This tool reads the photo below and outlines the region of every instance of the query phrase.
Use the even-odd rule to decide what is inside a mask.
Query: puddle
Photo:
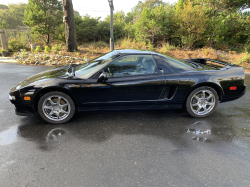
[[[208,139],[211,134],[211,125],[209,123],[201,121],[198,121],[191,125],[191,126],[193,126],[185,131],[189,134],[196,135],[191,137],[191,138],[193,141],[202,142],[212,142],[210,141],[212,140]]]
[[[192,137],[192,140],[199,142],[210,142],[212,141],[208,139],[203,137]]]
[[[55,129],[53,129],[47,134],[46,139],[47,142],[51,141],[55,141],[59,139],[58,138],[62,136],[64,133],[65,135],[65,130],[57,128]]]
[[[6,130],[2,132],[0,132],[0,145],[8,145],[13,143],[17,141],[17,126],[15,125],[16,126],[12,126]]]
[[[192,129],[188,129],[187,132],[188,133],[196,134],[197,135],[201,135],[205,134],[210,135],[211,134],[211,130],[210,129],[208,130]]]

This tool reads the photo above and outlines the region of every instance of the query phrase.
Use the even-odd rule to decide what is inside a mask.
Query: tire
[[[186,109],[189,114],[194,117],[199,118],[206,117],[212,114],[218,106],[219,98],[217,93],[213,88],[205,86],[204,86],[197,88],[190,93],[187,99],[186,104]],[[205,99],[204,97],[205,94]]]
[[[60,92],[56,91],[54,92],[50,92],[46,94],[41,97],[38,103],[38,111],[41,117],[46,121],[53,124],[60,124],[68,122],[73,116],[75,112],[75,106],[73,101],[67,94]]]

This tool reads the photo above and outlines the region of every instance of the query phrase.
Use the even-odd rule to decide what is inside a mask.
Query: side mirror
[[[108,79],[107,73],[103,72],[102,72],[97,81],[98,82],[106,82]]]

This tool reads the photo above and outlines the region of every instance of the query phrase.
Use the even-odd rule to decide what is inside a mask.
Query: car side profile
[[[237,99],[244,95],[246,91],[246,87],[244,83],[245,76],[243,68],[234,64],[210,59],[190,59],[182,60],[154,52],[135,50],[116,50],[81,65],[75,66],[62,66],[45,71],[28,78],[12,88],[9,94],[9,99],[16,106],[16,115],[34,115],[37,111],[43,119],[50,123],[64,123],[70,120],[77,111],[125,110],[151,110],[185,108],[190,115],[197,118],[206,117],[212,114],[219,103],[230,101]]]

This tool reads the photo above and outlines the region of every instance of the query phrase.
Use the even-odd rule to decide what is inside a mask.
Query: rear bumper
[[[35,111],[33,106],[16,106],[16,107],[15,111],[16,115],[23,116],[33,116],[35,115]]]
[[[230,101],[236,100],[240,98],[245,95],[245,94],[247,90],[247,86],[244,86],[241,90],[238,96],[236,97],[224,98],[226,99],[223,98],[221,102],[222,103]]]

